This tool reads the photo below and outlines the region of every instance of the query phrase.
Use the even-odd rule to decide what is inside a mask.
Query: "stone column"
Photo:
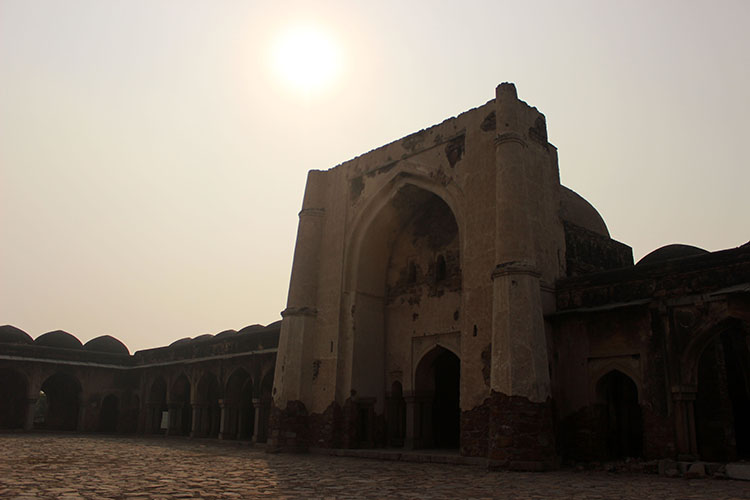
[[[676,424],[676,441],[679,460],[695,460],[698,456],[697,442],[695,428],[694,403],[696,398],[697,390],[696,386],[674,386],[672,390],[674,405]]]
[[[526,469],[546,468],[541,465],[554,459],[554,437],[550,406],[551,395],[541,294],[541,282],[536,260],[542,238],[540,223],[544,218],[534,197],[536,186],[533,181],[541,175],[531,170],[540,168],[525,138],[529,109],[518,99],[513,84],[501,84],[496,91],[497,134],[496,141],[496,213],[495,256],[497,264],[492,274],[493,292],[491,387],[492,393],[490,415],[488,457],[492,463],[502,467]]]
[[[33,398],[29,398],[25,400],[25,410],[23,427],[24,431],[29,431],[33,430],[34,424],[34,412],[37,400],[38,399]]]
[[[231,405],[224,400],[219,400],[220,412],[220,418],[219,439],[234,439],[236,436],[236,429],[233,423],[234,410],[232,405]]]
[[[261,438],[260,434],[261,416],[261,411],[262,411],[260,398],[252,398],[253,414],[253,423],[254,421],[252,440],[253,443],[258,443]]]

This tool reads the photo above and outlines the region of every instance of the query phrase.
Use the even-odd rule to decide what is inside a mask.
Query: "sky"
[[[561,181],[597,207],[614,238],[632,246],[636,260],[664,244],[683,243],[711,250],[736,247],[750,240],[750,169],[745,151],[750,129],[750,3],[746,1],[471,1],[228,1],[0,0],[0,324],[12,324],[34,337],[61,328],[83,341],[110,334],[134,350],[167,345],[176,339],[277,321],[285,305],[298,219],[307,170],[327,168],[489,101],[500,82],[514,82],[522,99],[546,115],[550,142],[558,148]],[[303,60],[289,61],[289,35],[317,32],[318,38],[298,46]]]

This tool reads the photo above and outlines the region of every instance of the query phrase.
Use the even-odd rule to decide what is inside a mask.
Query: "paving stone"
[[[64,498],[153,500],[183,498],[320,498],[343,499],[378,498],[449,499],[460,498],[483,499],[496,498],[519,499],[618,499],[628,500],[659,499],[750,499],[748,482],[710,479],[691,481],[654,475],[592,471],[560,470],[541,473],[489,471],[481,467],[435,463],[391,462],[360,458],[317,455],[266,454],[259,448],[233,446],[220,442],[179,438],[139,438],[65,434],[0,434],[0,498],[35,499]]]

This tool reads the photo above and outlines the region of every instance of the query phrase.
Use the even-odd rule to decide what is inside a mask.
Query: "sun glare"
[[[340,69],[341,57],[340,49],[328,34],[312,26],[299,26],[286,30],[276,42],[273,59],[276,70],[285,83],[294,88],[310,91],[320,90],[330,85],[337,75]]]

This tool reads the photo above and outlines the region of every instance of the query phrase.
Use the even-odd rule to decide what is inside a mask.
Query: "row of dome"
[[[11,325],[0,326],[0,343],[31,344],[48,347],[74,349],[82,349],[88,351],[130,355],[129,349],[120,340],[108,335],[100,336],[90,340],[84,344],[74,336],[62,330],[57,330],[43,334],[34,339],[22,330]],[[172,343],[169,347],[196,342],[201,342],[213,339],[226,338],[231,336],[278,328],[282,322],[278,321],[267,326],[257,324],[248,326],[238,331],[232,330],[227,330],[214,335],[208,334],[200,335],[194,338],[183,338]]]

